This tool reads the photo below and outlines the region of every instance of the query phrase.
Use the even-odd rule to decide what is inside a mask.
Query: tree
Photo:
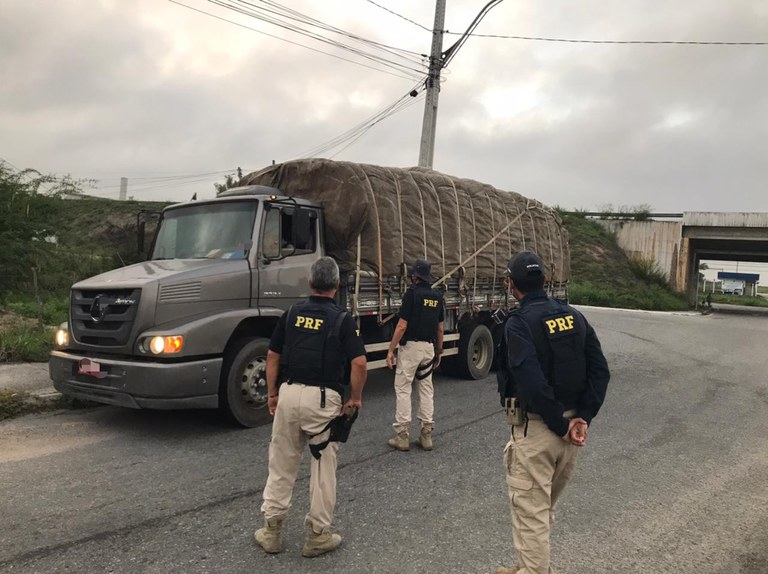
[[[12,170],[5,163],[0,163],[0,247],[0,293],[28,284],[32,274],[31,268],[39,266],[41,260],[50,255],[51,245],[45,240],[55,235],[52,222],[52,202],[57,201],[63,194],[82,194],[81,182],[74,180],[68,176],[60,178],[52,175],[42,175],[38,171],[30,169],[19,171]]]
[[[238,186],[240,181],[242,178],[242,171],[240,167],[238,167],[235,173],[226,175],[224,183],[214,183],[214,188],[215,186],[217,196],[227,190]]]

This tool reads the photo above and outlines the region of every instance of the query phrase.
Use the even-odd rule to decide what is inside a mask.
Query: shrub
[[[43,362],[47,361],[49,351],[53,348],[54,331],[48,327],[42,329],[25,323],[21,323],[5,329],[0,329],[0,362],[21,362],[32,361]]]
[[[629,265],[630,269],[635,276],[651,285],[658,285],[664,287],[668,286],[667,278],[655,260],[639,257],[633,257],[629,259]]]

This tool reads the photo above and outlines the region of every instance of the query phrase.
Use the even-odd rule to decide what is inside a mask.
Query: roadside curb
[[[47,363],[6,363],[0,365],[0,391],[17,392],[33,396],[55,398],[61,396],[54,388],[50,378]]]

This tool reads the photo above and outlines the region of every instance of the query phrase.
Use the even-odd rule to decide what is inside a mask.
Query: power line
[[[266,36],[322,54],[329,56],[370,69],[383,73],[410,80],[414,79],[414,75],[407,76],[395,73],[365,64],[361,62],[347,58],[290,40],[257,29],[193,7],[182,3],[177,0],[167,0],[170,2],[199,13],[210,17]]]
[[[366,0],[370,3],[385,11],[413,24],[420,28],[430,32],[431,34],[432,29],[427,27],[396,12],[382,5],[377,3],[372,0]]]
[[[492,34],[477,34],[471,33],[469,36],[480,38],[515,39],[515,40],[532,41],[572,43],[597,44],[662,45],[715,45],[738,46],[763,46],[768,45],[768,42],[745,42],[707,41],[660,41],[638,40],[604,40],[576,39],[545,37],[536,37]],[[446,31],[445,33],[452,35],[460,35],[460,33]]]
[[[425,97],[422,95],[419,97],[413,98],[409,101],[401,103],[397,109],[393,109],[390,113],[383,117],[378,119],[365,128],[358,136],[352,139],[335,153],[330,156],[329,159],[333,159],[355,143],[360,139],[377,124],[388,117],[397,113],[417,103]]]
[[[256,7],[252,1],[244,0],[229,0],[229,1],[247,5],[252,7],[257,10],[263,10],[328,31],[339,34],[372,46],[377,47],[400,54],[405,54],[409,56],[421,56],[420,53],[377,42],[346,31],[340,28],[333,26],[322,21],[281,5],[271,0],[254,0],[275,8],[271,10]]]
[[[219,177],[236,172],[236,169],[230,169],[228,170],[224,170],[191,174],[148,177],[130,177],[128,178],[130,182],[134,182],[139,181],[144,184],[149,184],[170,183],[176,181],[182,181],[191,179]],[[120,183],[114,185],[102,186],[102,189],[106,189],[112,187],[120,187]]]
[[[260,7],[246,0],[207,0],[211,3],[304,36],[319,42],[328,44],[340,49],[348,51],[363,58],[368,59],[399,71],[422,73],[422,68],[415,69],[398,62],[361,50],[298,26],[289,21],[296,21],[320,29],[344,36],[367,45],[376,49],[380,49],[390,55],[404,59],[412,65],[423,66],[421,61],[412,59],[411,52],[405,53],[389,46],[377,43],[337,28],[271,1],[267,0],[259,0],[270,8]],[[288,21],[279,19],[285,17]]]
[[[413,95],[422,84],[420,81],[412,90],[406,93],[391,104],[379,111],[375,114],[336,137],[310,149],[303,152],[295,157],[315,157],[337,147],[344,145],[345,146],[334,155],[336,155],[351,145],[376,125],[385,119],[401,111],[421,99]]]
[[[441,65],[442,68],[447,67],[448,63],[453,59],[458,51],[472,34],[482,20],[492,8],[499,4],[504,0],[491,0],[482,8],[465,32],[460,35],[460,37],[455,44],[447,49],[443,54],[443,59]]]

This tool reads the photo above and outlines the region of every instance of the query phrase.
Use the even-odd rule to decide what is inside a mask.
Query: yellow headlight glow
[[[182,348],[183,344],[183,336],[168,336],[164,337],[160,336],[154,336],[149,343],[149,348],[152,353],[156,355],[163,354],[171,354],[179,352]]]
[[[68,345],[69,335],[67,329],[57,329],[55,336],[55,342],[58,347],[64,347]]]
[[[149,347],[153,354],[162,354],[164,347],[164,342],[163,337],[157,336],[151,339]]]

